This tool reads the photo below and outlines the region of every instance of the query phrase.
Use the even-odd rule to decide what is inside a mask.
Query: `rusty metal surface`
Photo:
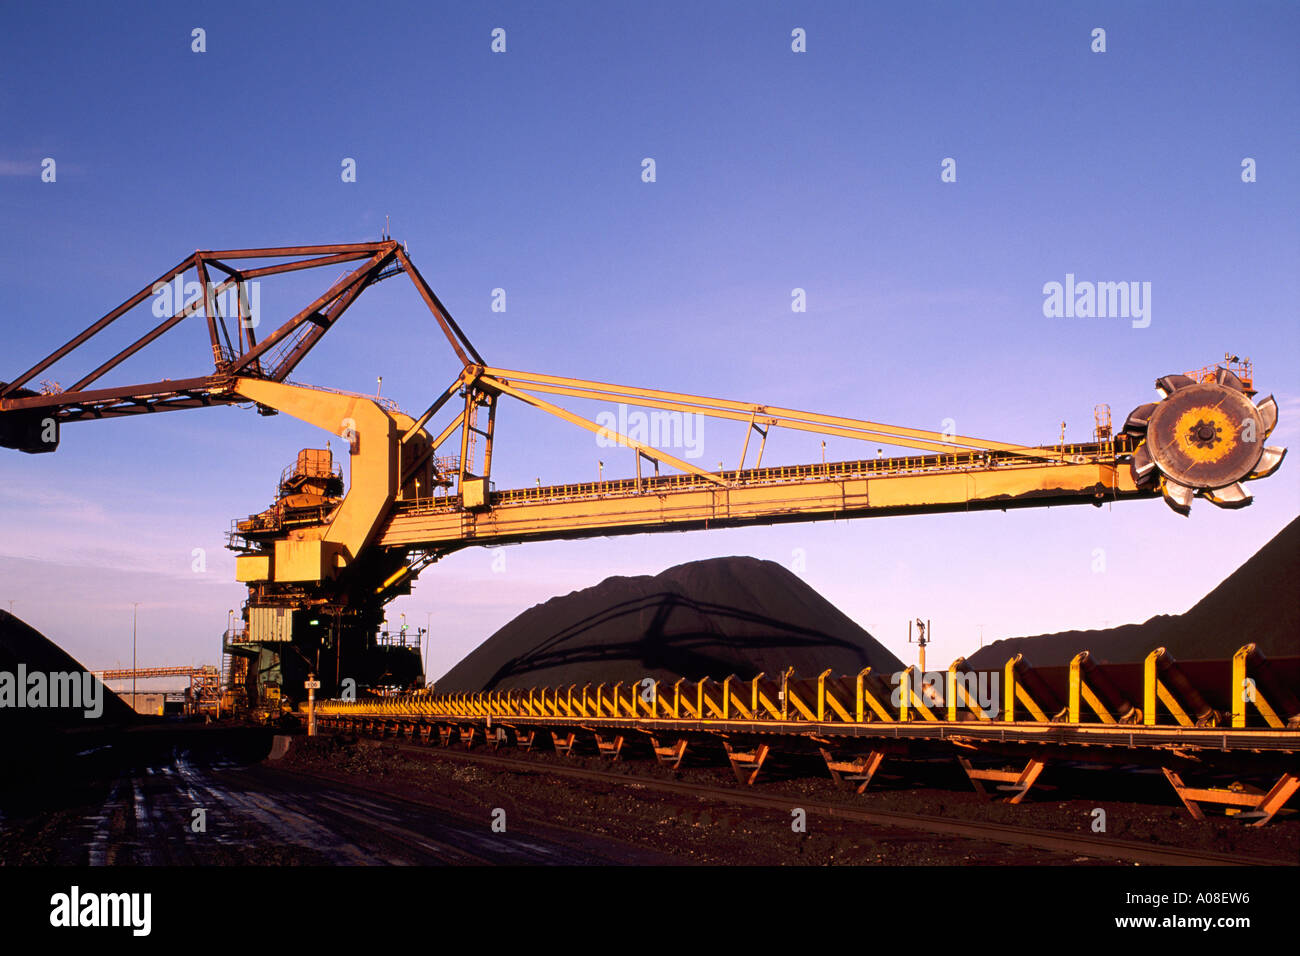
[[[283,381],[367,287],[398,272],[408,272],[458,355],[468,364],[467,352],[479,361],[478,353],[406,257],[406,253],[394,239],[379,242],[205,251],[196,251],[9,382],[0,382],[0,415],[44,408],[63,422],[243,401],[228,388],[238,374]],[[193,270],[206,293],[174,313],[63,390],[39,395],[24,387],[35,377],[78,350],[157,291]],[[213,309],[213,299],[230,289],[243,290],[248,280],[357,261],[361,264],[259,341],[253,326],[235,315],[222,316]],[[91,390],[93,383],[202,310],[206,325],[212,374]],[[239,260],[290,259],[241,271],[222,260]],[[220,282],[210,281],[209,267],[224,275]],[[232,339],[226,318],[235,320],[238,334]]]

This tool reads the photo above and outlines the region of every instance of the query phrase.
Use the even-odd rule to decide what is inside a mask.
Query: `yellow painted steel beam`
[[[437,437],[430,440],[427,446],[418,455],[412,456],[412,460],[403,468],[403,486],[409,483],[426,461],[435,454],[439,446],[454,432],[462,425],[465,419],[463,410],[444,429]],[[401,441],[406,441],[405,435]]]
[[[1018,701],[1024,704],[1026,708],[1032,715],[1034,720],[1041,722],[1047,722],[1049,719],[1046,714],[1023,686],[1023,685],[1017,682],[1016,689],[1016,696]]]
[[[902,438],[888,432],[874,431],[831,424],[820,424],[770,416],[758,418],[753,414],[712,408],[681,402],[645,399],[638,402],[648,407],[761,425],[765,427],[778,426],[794,430],[874,442],[942,453],[985,451],[983,446],[936,442],[915,438]],[[573,389],[528,383],[528,390],[575,397],[591,399],[604,396],[585,395]],[[1034,457],[1061,458],[1060,452],[1045,453],[1036,448]],[[612,436],[616,434],[611,428],[606,430]],[[627,397],[614,395],[609,398]]]
[[[397,509],[385,526],[377,542],[384,546],[414,548],[553,538],[569,538],[839,518],[1096,502],[1099,487],[1107,500],[1154,496],[1159,493],[1136,488],[1127,468],[1091,464],[1035,466],[865,478],[811,479],[775,484],[734,483],[725,488],[652,489],[642,493],[498,504],[479,514],[468,514],[449,505],[443,508]]]
[[[825,702],[842,722],[850,723],[854,721],[849,712],[841,703],[834,693],[828,690],[825,695]]]
[[[1235,728],[1241,728],[1246,726],[1247,718],[1248,688],[1247,659],[1254,646],[1248,644],[1238,649],[1233,656],[1233,669],[1231,703],[1231,725]]]
[[[954,722],[959,720],[959,712],[964,707],[973,713],[978,721],[987,721],[991,720],[985,710],[971,694],[961,676],[968,673],[965,669],[965,658],[958,658],[950,665],[947,676],[947,720]]]
[[[1154,725],[1158,722],[1157,703],[1163,703],[1169,712],[1181,726],[1192,727],[1194,723],[1176,698],[1159,677],[1158,662],[1165,653],[1165,647],[1154,649],[1144,660],[1144,720],[1147,725]]]
[[[739,715],[741,719],[754,719],[755,715],[753,711],[732,687],[733,682],[738,685],[742,682],[734,675],[730,675],[724,683],[725,716],[730,718],[733,708]]]
[[[615,730],[633,722],[643,730],[673,733],[686,729],[713,732],[733,732],[739,722],[757,733],[768,727],[775,731],[797,730],[802,734],[835,734],[846,722],[833,719],[824,721],[793,715],[788,719],[768,719],[756,714],[753,719],[633,718],[628,715],[566,718],[545,714],[530,714],[522,697],[512,705],[501,700],[476,709],[471,706],[477,695],[458,695],[435,704],[431,713],[405,700],[320,701],[316,704],[318,716],[359,721],[409,721],[417,719],[455,723],[468,718],[483,721],[513,719],[558,728],[607,726]],[[1217,751],[1233,743],[1257,753],[1261,740],[1281,745],[1269,749],[1278,753],[1300,753],[1300,733],[1295,730],[1212,728],[1165,724],[1141,732],[1123,725],[1046,723],[1031,719],[1012,722],[996,721],[990,726],[1008,740],[1045,745],[1061,744],[1060,731],[1069,730],[1075,737],[1071,742],[1085,746],[1202,747]],[[950,726],[956,733],[935,738],[935,725],[948,725],[950,721],[892,721],[867,721],[882,737],[899,738],[967,740],[977,729],[968,721]],[[709,705],[716,711],[721,711],[712,700]],[[1134,735],[1144,739],[1135,744]]]
[[[1017,682],[1015,666],[1022,656],[1017,654],[1006,662],[1003,671],[1003,708],[1001,716],[1002,721],[1012,722],[1016,721],[1016,702],[1017,698],[1016,689]]]
[[[1182,726],[1193,727],[1193,722],[1174,696],[1162,681],[1157,680],[1156,686],[1159,700],[1164,704]]]
[[[1070,662],[1067,713],[1069,723],[1079,723],[1082,718],[1082,706],[1085,702],[1102,722],[1114,724],[1118,722],[1096,693],[1088,685],[1083,673],[1083,663],[1090,655],[1085,651],[1075,655]]]
[[[866,686],[865,681],[872,668],[868,667],[860,671],[856,678],[856,706],[855,710],[857,722],[861,723],[869,719],[864,710],[864,705],[869,706],[871,710],[880,721],[887,722],[895,721],[895,717],[890,713],[888,709]]]
[[[400,440],[404,445],[420,432],[429,421],[443,406],[465,383],[467,376],[463,374],[458,377],[402,435]]]
[[[910,719],[912,708],[920,713],[923,719],[929,722],[936,722],[940,720],[926,703],[919,681],[924,680],[924,675],[919,673],[916,667],[910,666],[904,671],[903,678],[904,692],[902,696],[907,717],[900,715],[900,719]]]
[[[330,578],[343,566],[355,560],[378,536],[382,523],[399,491],[397,440],[399,429],[409,429],[414,421],[401,413],[388,412],[369,398],[251,378],[236,378],[232,391],[242,397],[280,411],[347,439],[351,454],[351,481],[345,498],[328,523],[295,532],[294,537],[276,540],[270,570],[273,580],[315,582]]]
[[[786,699],[787,703],[792,705],[798,713],[802,715],[805,720],[812,721],[816,721],[816,717],[812,709],[804,703],[802,699],[791,685],[787,681],[786,692]]]
[[[791,422],[799,422],[844,428],[895,439],[897,444],[907,444],[903,439],[919,440],[941,446],[946,450],[979,449],[1011,452],[1043,458],[1061,458],[1061,453],[1050,450],[994,441],[824,414],[654,389],[631,387],[580,379],[488,367],[484,371],[492,377],[525,383],[530,387],[578,397],[598,399],[620,398],[633,399],[648,407],[660,407],[659,402],[693,406],[692,410],[703,414],[747,420],[753,415],[757,421],[789,427]],[[719,414],[722,412],[739,412],[740,416]]]
[[[486,375],[480,380],[489,386],[562,419],[599,435],[604,435],[623,445],[678,469],[722,486],[728,484],[724,479],[655,448],[635,440],[607,427],[598,424],[520,390],[498,379]]]
[[[753,709],[756,714],[763,717],[779,719],[781,714],[780,707],[761,689],[760,682],[764,675],[760,673],[753,681]]]
[[[705,682],[701,682],[702,716],[706,718],[711,716],[715,718],[722,719],[726,719],[726,701],[717,702],[710,696]]]
[[[1101,721],[1105,723],[1115,723],[1117,722],[1094,692],[1084,683],[1081,688],[1084,699],[1089,705]]]
[[[1239,648],[1232,658],[1233,674],[1233,689],[1231,697],[1231,723],[1233,727],[1245,727],[1247,723],[1247,706],[1252,703],[1264,718],[1268,726],[1280,729],[1286,726],[1284,722],[1267,700],[1255,681],[1248,677],[1248,660],[1256,650],[1256,645],[1252,643]]]

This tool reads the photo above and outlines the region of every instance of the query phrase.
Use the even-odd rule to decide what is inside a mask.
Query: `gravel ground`
[[[1160,780],[1120,773],[1055,771],[1019,807],[977,795],[950,762],[887,761],[864,796],[837,788],[814,763],[773,759],[751,793],[788,798],[789,810],[736,805],[725,798],[665,793],[645,786],[658,780],[741,790],[725,763],[701,752],[678,772],[647,759],[608,760],[502,748],[498,756],[525,762],[524,771],[468,762],[441,748],[343,737],[296,738],[284,760],[260,761],[270,741],[262,732],[231,730],[135,734],[67,766],[61,774],[32,775],[0,787],[0,865],[183,865],[411,864],[856,865],[1108,865],[1114,861],[837,818],[806,804],[810,802],[1090,834],[1095,809],[1106,811],[1107,836],[1152,844],[1237,853],[1244,859],[1300,862],[1300,821],[1294,813],[1258,830],[1218,814],[1201,824],[1191,820]],[[565,766],[604,770],[627,778],[623,783],[569,779],[552,772]],[[207,832],[195,834],[188,825],[196,805],[207,810]],[[790,809],[806,808],[806,830],[794,829]]]
[[[436,748],[398,747],[389,742],[323,737],[315,741],[299,739],[279,766],[341,780],[364,781],[366,787],[419,800],[435,793],[484,816],[501,806],[509,819],[537,820],[578,831],[593,832],[664,852],[684,862],[716,864],[1077,865],[1115,862],[844,820],[808,812],[806,833],[793,832],[790,815],[649,790],[634,783],[638,777],[737,787],[726,766],[695,766],[676,771],[646,760],[611,762],[594,757],[561,758],[551,753],[524,753],[503,749],[500,755],[528,761],[536,772],[522,773],[439,758]],[[1017,807],[989,800],[967,789],[910,786],[906,776],[941,775],[946,768],[928,765],[893,780],[881,773],[866,795],[836,789],[829,779],[806,777],[760,781],[756,792],[789,796],[792,810],[804,799],[877,810],[923,814],[1089,834],[1096,807],[1106,810],[1107,836],[1162,845],[1230,852],[1278,861],[1300,861],[1300,820],[1281,820],[1260,831],[1223,817],[1193,822],[1180,805],[1157,805],[1076,797],[1060,800],[1061,792]],[[557,763],[627,774],[630,783],[618,785],[568,779],[545,771]]]

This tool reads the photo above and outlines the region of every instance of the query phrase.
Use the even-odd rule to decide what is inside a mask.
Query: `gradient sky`
[[[1257,387],[1278,397],[1283,420],[1271,443],[1295,446],[1300,430],[1300,64],[1300,8],[1293,3],[1146,4],[984,3],[313,4],[297,12],[256,4],[9,4],[0,13],[0,379],[12,378],[194,249],[376,240],[386,222],[491,364],[815,410],[907,425],[1025,443],[1090,438],[1094,403],[1109,402],[1117,421],[1153,395],[1154,378],[1215,362],[1227,350],[1254,359]],[[1238,513],[1200,502],[1182,519],[1161,503],[871,520],[527,545],[504,551],[466,550],[431,568],[389,614],[433,626],[428,669],[435,677],[520,611],[556,594],[709,556],[745,553],[790,565],[801,548],[804,579],[905,659],[908,618],[933,620],[932,660],[946,661],[996,637],[1127,622],[1188,608],[1300,512],[1299,466],[1292,460]],[[268,506],[281,467],[328,436],[290,419],[225,408],[69,426],[55,455],[0,454],[0,600],[92,668],[130,662],[132,603],[138,601],[141,663],[217,663],[227,610],[243,600],[224,541],[231,521]],[[368,291],[294,375],[305,382],[386,394],[418,413],[458,369],[410,284],[399,278]],[[630,474],[633,456],[529,409],[507,405],[498,419],[497,488],[574,480]],[[1070,273],[1082,280],[1151,282],[1153,320],[1044,318],[1043,286]],[[205,335],[198,317],[103,380],[108,385],[204,373]],[[69,384],[149,325],[148,311],[44,377]],[[278,324],[337,276],[263,285],[263,320]],[[735,467],[743,432],[708,422],[701,462]],[[787,432],[770,441],[765,463],[820,461],[817,437]],[[828,459],[875,454],[847,440],[827,442]],[[939,181],[943,158],[957,160],[957,183]],[[507,53],[489,51],[494,27],[507,30]],[[790,311],[792,288],[807,290],[807,313]],[[57,160],[57,182],[40,181],[42,158]],[[207,53],[191,52],[192,28],[206,29]],[[807,53],[791,52],[793,28],[807,30]],[[657,182],[641,182],[642,158],[656,159]],[[356,159],[357,183],[340,181],[344,157]],[[1243,158],[1257,161],[1258,182],[1241,182]],[[1093,28],[1106,29],[1106,53],[1090,51]],[[507,290],[507,312],[491,311],[493,288]]]

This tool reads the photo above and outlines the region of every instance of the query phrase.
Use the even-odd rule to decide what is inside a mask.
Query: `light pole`
[[[925,647],[930,641],[928,635],[930,631],[929,621],[923,621],[917,617],[916,622],[918,633],[918,637],[915,642],[919,648],[919,666],[923,680],[925,672]],[[913,643],[912,636],[912,622],[909,620],[909,632],[908,643]]]
[[[320,682],[316,679],[316,675],[315,671],[309,671],[308,679],[306,682],[306,688],[308,691],[308,736],[312,737],[316,736],[315,701],[315,692]],[[317,663],[319,666],[319,650],[317,656]]]
[[[133,643],[132,686],[132,708],[138,712],[138,700],[136,694],[136,681],[137,659],[136,655],[138,611],[139,602],[133,602]]]
[[[426,611],[426,616],[425,643],[422,649],[422,670],[424,674],[426,687],[427,685],[427,651],[428,645],[431,641],[431,619],[432,611]]]

